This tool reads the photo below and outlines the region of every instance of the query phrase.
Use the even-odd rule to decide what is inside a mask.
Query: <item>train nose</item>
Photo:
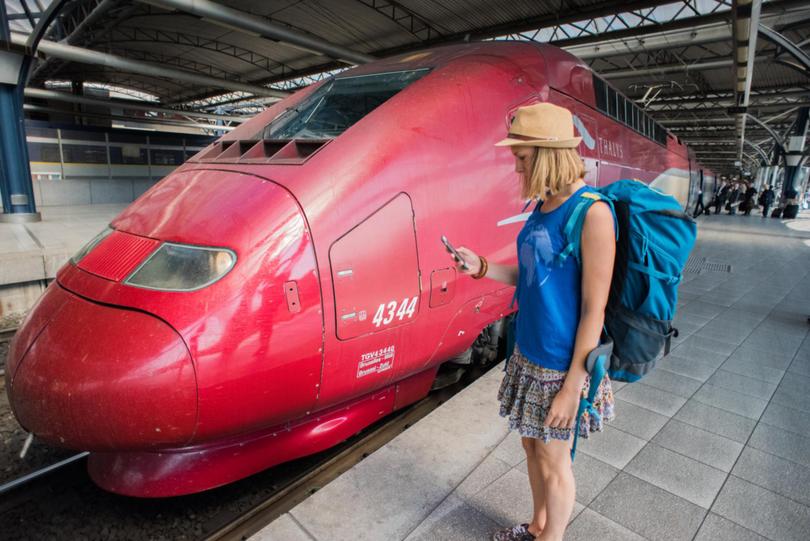
[[[197,387],[193,363],[184,343],[174,330],[161,320],[144,313],[101,305],[84,300],[54,284],[47,293],[65,297],[64,303],[18,361],[9,392],[14,411],[22,426],[43,440],[64,447],[95,451],[118,449],[143,449],[187,443],[193,436],[197,420]]]

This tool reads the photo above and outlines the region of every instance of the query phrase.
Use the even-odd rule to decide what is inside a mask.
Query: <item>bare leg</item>
[[[546,506],[544,485],[539,462],[536,453],[535,446],[544,444],[535,438],[522,438],[523,447],[527,456],[527,467],[533,500],[533,515],[528,529],[533,535],[538,536],[545,526],[546,520]]]
[[[575,498],[575,483],[570,455],[570,441],[552,440],[547,445],[540,442],[535,445],[536,455],[538,459],[545,492],[546,504],[546,523],[541,535],[536,538],[542,541],[561,541],[573,510]]]

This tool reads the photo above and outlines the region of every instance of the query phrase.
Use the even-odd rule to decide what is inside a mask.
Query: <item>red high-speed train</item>
[[[514,290],[488,278],[477,282],[458,275],[439,237],[473,248],[498,263],[515,263],[515,238],[525,218],[510,149],[492,146],[505,134],[513,109],[539,100],[559,104],[573,111],[590,184],[601,185],[622,178],[637,178],[674,194],[686,205],[698,171],[683,145],[574,57],[554,47],[518,42],[488,42],[445,47],[381,60],[351,70],[292,95],[214,143],[140,197],[65,266],[26,319],[12,345],[5,370],[11,403],[20,424],[43,440],[60,446],[91,451],[88,469],[96,484],[113,492],[147,498],[187,494],[226,484],[278,463],[326,449],[429,392],[442,362],[463,357],[476,340],[489,353],[494,349]]]

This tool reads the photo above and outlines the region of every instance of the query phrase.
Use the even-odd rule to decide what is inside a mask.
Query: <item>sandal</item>
[[[524,523],[515,526],[497,531],[492,537],[492,541],[533,541],[536,537],[528,531],[528,523]]]

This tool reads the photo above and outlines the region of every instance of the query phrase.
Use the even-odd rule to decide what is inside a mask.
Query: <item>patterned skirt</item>
[[[540,367],[526,358],[516,347],[508,363],[498,394],[500,405],[500,416],[508,418],[510,430],[517,430],[521,436],[540,439],[547,443],[550,439],[567,440],[572,436],[572,429],[564,429],[545,427],[544,422],[550,408],[552,401],[563,385],[567,372]],[[602,431],[604,422],[614,419],[614,399],[609,377],[605,376],[598,389],[594,406],[602,418],[596,420],[586,411],[580,419],[579,434],[580,438],[587,438],[590,432]],[[582,396],[587,397],[590,382],[588,378],[582,392]]]

